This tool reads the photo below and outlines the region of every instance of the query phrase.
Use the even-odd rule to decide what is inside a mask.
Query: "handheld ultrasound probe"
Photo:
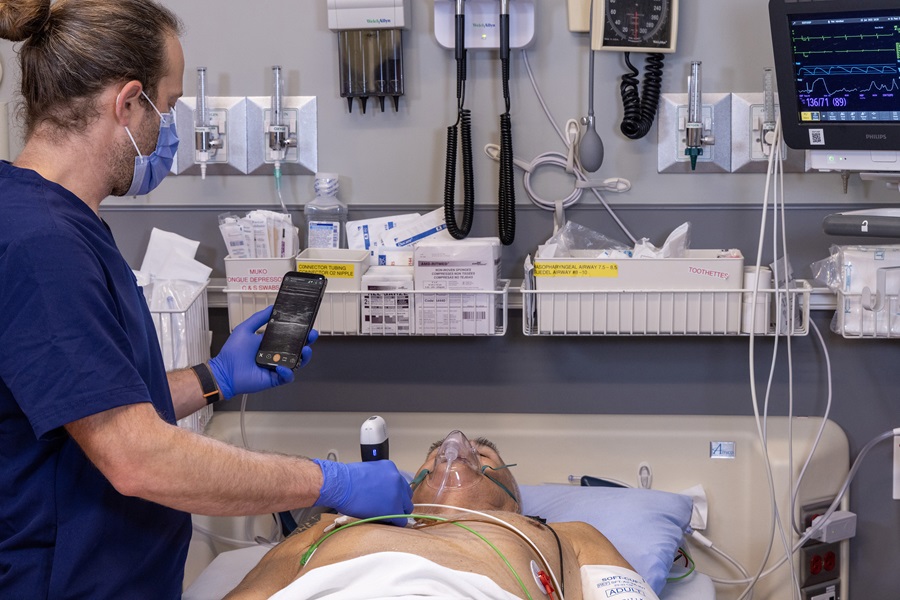
[[[385,420],[381,417],[376,415],[369,418],[362,424],[360,432],[360,443],[361,459],[363,462],[380,460],[387,460],[389,457],[389,442],[386,424]]]

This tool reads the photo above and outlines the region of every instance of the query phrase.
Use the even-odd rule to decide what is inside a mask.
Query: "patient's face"
[[[514,512],[521,512],[518,503],[493,481],[483,475],[477,478],[476,483],[462,487],[447,486],[439,490],[423,481],[413,492],[413,503],[439,503],[477,510],[500,510]],[[499,468],[505,464],[495,447],[488,439],[480,438],[471,442],[482,466],[489,466],[485,473],[501,483],[518,497],[518,489],[514,477],[508,468]],[[434,467],[435,458],[439,451],[440,442],[430,451],[421,467],[416,471],[417,475],[424,469],[431,471]]]

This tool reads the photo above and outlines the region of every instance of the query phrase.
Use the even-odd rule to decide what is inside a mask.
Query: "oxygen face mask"
[[[411,484],[414,490],[423,483],[435,492],[433,503],[449,503],[447,496],[453,492],[481,484],[487,479],[501,489],[518,504],[518,500],[510,489],[488,472],[508,468],[516,465],[507,464],[496,467],[481,464],[481,460],[476,449],[463,433],[457,430],[450,433],[443,441],[436,455],[431,469],[422,469]]]

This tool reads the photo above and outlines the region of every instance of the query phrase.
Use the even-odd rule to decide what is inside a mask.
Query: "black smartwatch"
[[[206,399],[207,405],[224,399],[212,373],[207,363],[202,363],[190,367],[197,377],[201,387],[203,397]]]

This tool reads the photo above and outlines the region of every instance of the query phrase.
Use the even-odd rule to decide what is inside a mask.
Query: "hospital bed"
[[[496,442],[504,458],[518,464],[514,471],[523,493],[523,508],[551,512],[550,520],[585,520],[597,526],[639,571],[671,566],[677,546],[685,548],[697,565],[694,574],[665,584],[660,600],[726,600],[737,598],[743,586],[714,584],[710,578],[735,579],[741,574],[723,558],[682,533],[692,519],[703,535],[752,574],[758,569],[770,539],[770,492],[754,418],[741,416],[582,415],[461,413],[380,413],[389,425],[390,457],[401,470],[413,471],[422,463],[427,446],[457,428],[473,438],[482,435]],[[346,463],[360,460],[359,430],[368,413],[249,412],[245,414],[246,443],[250,448],[316,457],[333,454]],[[217,537],[247,540],[272,534],[273,517],[219,518],[194,515],[194,523],[216,534],[217,539],[194,531],[185,572],[185,600],[220,597],[253,566],[267,549],[259,546],[237,550]],[[789,474],[794,481],[823,421],[817,418],[770,417],[766,423],[767,443],[781,519],[791,540],[796,541],[789,517]],[[800,519],[832,502],[849,470],[849,451],[846,435],[829,420],[797,495],[795,516]],[[755,585],[753,600],[789,599],[789,567],[785,564]],[[216,412],[206,434],[239,446],[243,446],[239,412]],[[837,560],[823,585],[832,585],[847,600],[849,544],[846,540],[833,546]],[[584,475],[608,479],[639,487],[641,480],[653,490],[576,487],[569,478]],[[709,506],[703,523],[690,513],[692,503],[679,493],[701,485]],[[773,565],[785,553],[777,537],[767,565]],[[788,439],[793,439],[794,466],[788,463]],[[805,570],[807,562],[795,553],[794,564]],[[683,573],[683,567],[674,566],[670,577]]]

